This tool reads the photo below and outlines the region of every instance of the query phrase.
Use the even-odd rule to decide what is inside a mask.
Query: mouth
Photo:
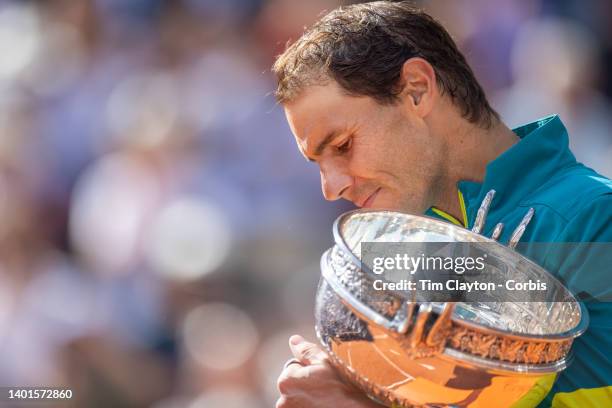
[[[372,204],[381,189],[382,188],[378,188],[359,206],[363,208],[367,208],[371,207]]]

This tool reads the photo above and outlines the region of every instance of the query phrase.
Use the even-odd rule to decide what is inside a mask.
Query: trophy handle
[[[331,249],[325,252],[321,259],[321,268],[322,276],[336,293],[344,304],[357,316],[362,319],[367,320],[388,331],[398,334],[405,334],[410,327],[415,302],[405,301],[391,320],[361,301],[339,281],[330,264],[326,259],[331,256]]]
[[[481,234],[483,228],[493,199],[496,193],[497,192],[493,189],[488,191],[477,212],[476,219],[471,231],[475,233]],[[512,249],[515,249],[525,231],[535,212],[534,208],[529,208],[528,211],[514,231],[513,231],[509,240],[508,247]],[[492,234],[491,239],[498,241],[504,226],[504,223],[498,223],[495,227]]]
[[[327,259],[332,254],[330,249],[322,255],[321,266],[322,276],[338,296],[344,305],[359,318],[373,323],[400,340],[406,352],[415,357],[429,357],[443,352],[452,325],[451,319],[456,304],[452,302],[445,302],[440,313],[434,312],[432,303],[421,303],[415,317],[414,313],[416,302],[404,301],[397,311],[392,319],[388,318],[361,301],[339,281]]]

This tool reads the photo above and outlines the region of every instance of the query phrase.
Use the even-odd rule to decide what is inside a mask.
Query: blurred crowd
[[[271,407],[276,399],[275,379],[288,356],[287,337],[294,332],[314,340],[312,314],[320,254],[332,244],[331,226],[335,217],[351,206],[322,200],[317,169],[300,157],[282,112],[272,96],[275,85],[269,69],[276,55],[322,12],[342,3],[334,0],[33,0],[0,2],[0,362],[0,386],[65,386],[74,390],[74,407],[234,408]],[[605,1],[439,0],[416,2],[442,21],[462,48],[495,107],[511,127],[557,112],[569,128],[572,147],[579,159],[607,176],[612,176],[612,27],[606,17],[612,16],[612,3]]]

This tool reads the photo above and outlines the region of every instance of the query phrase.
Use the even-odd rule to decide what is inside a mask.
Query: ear
[[[423,58],[415,57],[407,60],[403,65],[400,77],[401,82],[404,86],[401,94],[404,104],[419,117],[423,118],[430,113],[438,97],[438,89],[435,72],[433,66]]]

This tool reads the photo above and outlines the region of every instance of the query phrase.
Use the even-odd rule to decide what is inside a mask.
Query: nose
[[[320,163],[321,186],[324,198],[329,201],[333,201],[341,198],[343,193],[353,184],[353,178],[339,166],[333,163]]]

